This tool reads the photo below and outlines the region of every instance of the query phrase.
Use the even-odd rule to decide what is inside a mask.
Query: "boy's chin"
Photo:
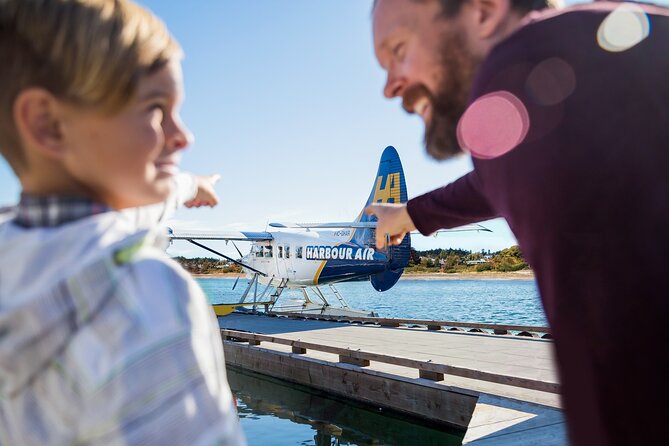
[[[171,183],[164,187],[153,187],[143,191],[133,194],[128,194],[123,196],[119,196],[115,201],[115,203],[111,203],[111,207],[119,210],[138,207],[147,206],[164,202],[171,195]]]

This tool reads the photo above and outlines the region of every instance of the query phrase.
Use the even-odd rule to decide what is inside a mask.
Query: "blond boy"
[[[197,284],[164,254],[164,237],[154,226],[173,201],[187,201],[190,205],[215,204],[215,195],[205,179],[177,176],[180,152],[189,144],[190,136],[178,117],[182,93],[179,47],[159,20],[145,10],[125,0],[0,0],[0,151],[15,172],[22,186],[21,200],[15,211],[0,217],[0,277],[0,445],[176,445],[245,444],[226,379],[221,342],[215,321]]]

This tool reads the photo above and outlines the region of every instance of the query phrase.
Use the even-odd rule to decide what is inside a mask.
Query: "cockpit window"
[[[265,246],[264,249],[264,257],[269,258],[273,257],[272,252],[272,246]]]

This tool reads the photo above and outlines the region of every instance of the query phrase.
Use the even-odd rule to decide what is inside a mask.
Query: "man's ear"
[[[494,36],[500,28],[504,26],[508,18],[512,12],[511,0],[469,0],[470,6],[474,8],[475,15],[474,16],[477,37],[481,39],[487,39]]]
[[[15,124],[22,142],[27,146],[33,147],[43,155],[52,158],[60,158],[64,152],[63,136],[61,130],[58,101],[53,95],[43,88],[32,87],[22,90],[16,97],[13,107],[13,116]]]

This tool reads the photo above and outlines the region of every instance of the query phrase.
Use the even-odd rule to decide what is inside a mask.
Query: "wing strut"
[[[187,239],[187,241],[195,245],[213,253],[222,257],[232,262],[252,271],[263,276],[267,276],[268,275],[243,263],[214,250],[191,239]]]

